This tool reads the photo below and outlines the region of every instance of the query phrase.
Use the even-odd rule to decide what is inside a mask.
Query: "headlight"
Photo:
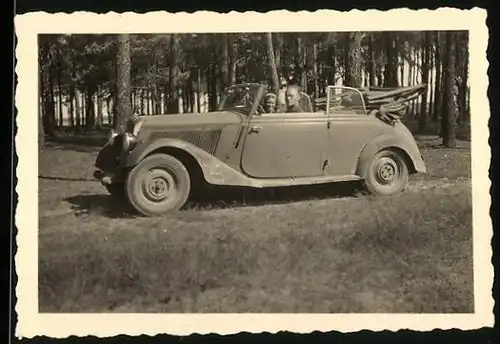
[[[141,127],[142,127],[143,120],[144,119],[137,115],[133,115],[126,123],[125,132],[132,134],[133,136],[137,136]]]
[[[122,145],[123,150],[127,152],[134,148],[138,141],[136,137],[129,133],[125,133],[123,136],[123,147]]]
[[[141,128],[143,123],[143,119],[141,118],[137,118],[139,119],[135,119],[131,134],[136,138]]]
[[[108,144],[112,144],[112,143],[114,139],[118,134],[118,133],[113,130],[115,129],[111,129],[108,134]]]

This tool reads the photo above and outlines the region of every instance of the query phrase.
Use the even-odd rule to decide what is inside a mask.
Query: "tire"
[[[189,173],[186,168],[179,160],[172,156],[165,154],[154,154],[144,159],[129,172],[126,178],[125,185],[126,196],[134,209],[143,215],[152,217],[156,216],[160,216],[173,211],[179,210],[186,202],[190,193],[191,185],[191,181]]]
[[[105,186],[110,195],[117,199],[122,200],[126,199],[126,196],[125,187],[124,183],[111,183],[113,184],[105,185]]]
[[[382,150],[375,154],[366,172],[365,185],[369,193],[373,195],[380,196],[392,195],[404,191],[408,182],[409,176],[408,167],[403,157],[399,152],[392,150]]]

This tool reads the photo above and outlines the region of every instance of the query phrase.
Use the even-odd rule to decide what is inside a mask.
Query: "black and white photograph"
[[[213,333],[385,329],[479,328],[493,323],[490,199],[488,124],[489,117],[485,11],[444,9],[429,11],[306,12],[151,14],[33,13],[16,17],[18,86],[16,91],[18,176],[16,286],[19,336]]]

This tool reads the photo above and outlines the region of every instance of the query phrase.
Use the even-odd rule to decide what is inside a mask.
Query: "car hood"
[[[214,125],[238,123],[242,120],[241,116],[233,112],[222,111],[218,112],[200,113],[195,114],[191,113],[183,114],[171,114],[147,116],[141,116],[143,123],[143,127],[156,128],[167,126],[171,127],[172,126],[198,125],[202,126],[205,125]]]

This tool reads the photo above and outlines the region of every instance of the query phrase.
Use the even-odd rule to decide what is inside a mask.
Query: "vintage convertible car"
[[[328,86],[323,109],[314,111],[309,96],[303,95],[304,113],[265,113],[262,101],[266,91],[263,85],[252,83],[229,86],[215,112],[196,114],[137,116],[129,121],[126,132],[118,134],[112,131],[108,142],[99,153],[95,163],[95,175],[112,195],[126,198],[137,211],[147,216],[157,216],[182,208],[191,192],[203,183],[231,186],[244,186],[256,188],[313,184],[360,180],[369,192],[376,195],[388,195],[404,191],[410,173],[426,173],[425,165],[413,136],[400,120],[385,120],[380,115],[381,111],[367,111],[366,96],[358,89],[339,86]]]

